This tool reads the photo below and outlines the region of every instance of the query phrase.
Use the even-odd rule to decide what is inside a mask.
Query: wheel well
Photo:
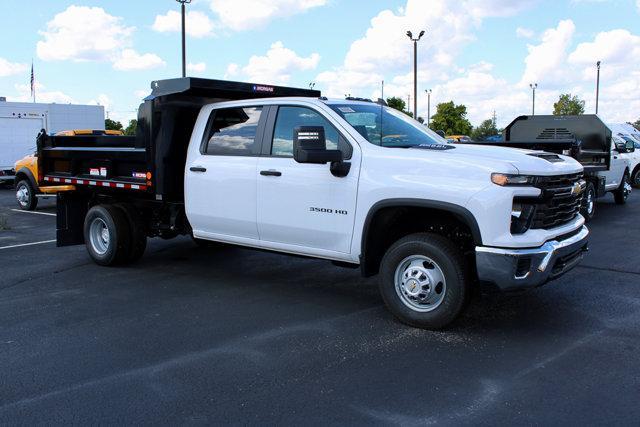
[[[479,233],[475,221],[465,218],[463,214],[440,208],[417,206],[386,206],[377,210],[368,217],[363,236],[361,263],[362,272],[364,276],[370,276],[378,273],[381,261],[388,248],[399,239],[410,234],[421,232],[431,232],[439,234],[447,238],[456,244],[464,255],[473,255],[476,244],[481,244]],[[474,263],[474,256],[469,257]]]
[[[14,183],[16,184],[20,181],[24,179],[28,181],[37,193],[39,189],[32,174],[31,173],[28,169],[21,169],[16,172],[14,179]]]

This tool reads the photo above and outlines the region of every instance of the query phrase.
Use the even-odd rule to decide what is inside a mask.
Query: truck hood
[[[437,152],[444,162],[448,160],[463,161],[471,165],[475,164],[485,167],[494,167],[494,172],[511,173],[517,173],[525,175],[556,175],[582,172],[582,165],[571,157],[538,151],[501,147],[457,144],[459,145],[447,145],[446,149],[431,148],[425,145],[408,149],[417,156],[429,156]]]

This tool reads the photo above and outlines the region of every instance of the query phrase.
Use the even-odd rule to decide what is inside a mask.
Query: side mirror
[[[437,134],[443,138],[445,138],[445,132],[442,130],[437,130],[436,133]]]
[[[342,154],[340,150],[326,150],[326,141],[324,127],[320,126],[303,126],[294,128],[293,143],[294,160],[299,163],[325,164],[329,162],[342,162]]]
[[[628,152],[627,148],[627,144],[624,142],[616,142],[615,145],[616,150],[620,153],[626,153]]]
[[[635,150],[635,144],[631,141],[627,141],[626,144],[626,152],[629,153],[633,153]]]

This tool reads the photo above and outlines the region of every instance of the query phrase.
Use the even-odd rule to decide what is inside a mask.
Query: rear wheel
[[[596,206],[596,194],[595,187],[592,182],[587,182],[587,184],[583,198],[582,207],[580,211],[586,222],[588,222],[595,216]]]
[[[632,189],[630,181],[630,175],[628,169],[624,174],[622,181],[618,189],[614,191],[614,197],[615,203],[620,205],[625,204]]]
[[[86,215],[84,225],[84,233],[85,243],[90,256],[97,264],[105,266],[110,266],[125,262],[129,255],[131,242],[130,237],[130,228],[125,214],[122,210],[110,205],[98,205],[91,208]]]
[[[17,182],[15,187],[16,191],[16,198],[19,205],[20,209],[25,210],[32,210],[36,209],[38,202],[36,195],[36,190],[28,180],[23,179]]]
[[[380,292],[388,308],[402,322],[412,326],[427,329],[439,329],[445,327],[458,317],[464,306],[469,293],[468,280],[465,273],[465,261],[463,256],[453,243],[442,236],[430,233],[417,233],[402,238],[391,246],[383,258],[381,268]]]

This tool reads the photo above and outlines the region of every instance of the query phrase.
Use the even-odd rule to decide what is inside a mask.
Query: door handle
[[[190,171],[197,172],[206,172],[206,168],[205,167],[197,166],[192,166],[191,168],[190,166]]]
[[[264,171],[260,171],[260,175],[265,176],[280,176],[283,174],[279,171],[273,170],[262,170]]]

